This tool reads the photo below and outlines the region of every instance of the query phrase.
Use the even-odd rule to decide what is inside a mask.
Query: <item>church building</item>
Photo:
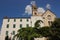
[[[35,22],[39,20],[41,20],[40,24],[39,22],[40,26],[40,27],[49,26],[50,26],[52,22],[53,22],[56,17],[56,16],[52,11],[48,9],[43,13],[40,12],[39,14],[37,11],[37,7],[34,3],[32,6],[32,16],[28,17],[4,17],[3,19],[1,31],[0,38],[1,36],[0,40],[5,40],[6,35],[8,35],[8,36],[13,38],[14,35],[17,34],[17,30],[21,28],[32,27],[34,27]]]

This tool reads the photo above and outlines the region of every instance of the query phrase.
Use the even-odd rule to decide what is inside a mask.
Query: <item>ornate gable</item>
[[[55,14],[51,11],[50,10],[46,10],[46,11],[42,16],[46,18],[47,19],[51,18],[51,20],[54,20],[56,18]]]
[[[48,9],[49,10],[46,10],[44,14],[41,15],[43,16],[47,16],[48,15],[55,16],[56,18],[56,16],[52,11]]]
[[[45,26],[47,26],[51,25],[51,23],[55,20],[56,16],[55,15],[52,11],[48,10],[47,9],[43,15],[42,13],[42,18],[43,16]]]

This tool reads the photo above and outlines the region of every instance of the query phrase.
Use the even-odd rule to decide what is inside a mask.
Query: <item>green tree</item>
[[[52,23],[51,27],[43,27],[39,29],[39,33],[43,36],[45,37],[49,37],[49,40],[60,40],[60,18],[58,19],[54,19],[56,20]]]
[[[18,32],[14,37],[20,38],[26,40],[32,40],[37,37],[40,37],[40,34],[37,33],[35,29],[31,27],[26,27],[28,28],[23,28],[18,30]]]
[[[39,29],[39,33],[44,37],[46,37],[50,36],[49,30],[50,32],[50,27],[45,27],[47,26],[43,27]]]
[[[53,21],[51,27],[58,28],[60,28],[60,18],[56,18],[54,22]]]
[[[52,23],[51,28],[51,32],[50,30],[51,36],[50,38],[53,40],[60,40],[60,18],[56,18],[54,22]]]

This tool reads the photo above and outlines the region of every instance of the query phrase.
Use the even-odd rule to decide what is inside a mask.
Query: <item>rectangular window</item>
[[[53,23],[51,20],[51,25]]]
[[[8,19],[8,23],[10,20],[11,19]]]
[[[20,28],[22,28],[22,24],[20,24]]]
[[[8,31],[6,31],[6,35],[8,35]]]
[[[50,25],[50,21],[48,21],[49,27]]]
[[[22,22],[22,19],[20,19],[20,22]]]
[[[14,22],[16,22],[16,19],[14,19]]]
[[[27,27],[29,27],[29,24],[26,24]]]
[[[13,24],[13,28],[17,27],[15,26],[17,25]]]
[[[27,18],[27,23],[29,21]]]
[[[13,31],[13,35],[15,35],[15,31]]]
[[[48,21],[49,27],[52,23],[52,21]]]
[[[9,24],[7,24],[7,28],[9,28]]]

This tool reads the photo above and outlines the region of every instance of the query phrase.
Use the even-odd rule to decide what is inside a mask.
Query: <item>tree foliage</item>
[[[42,37],[48,37],[49,39],[50,40],[60,40],[60,18],[58,19],[54,19],[56,20],[52,23],[51,27],[46,26],[38,29],[38,27],[39,27],[41,26],[37,23],[42,22],[39,20],[35,23],[35,27],[28,27],[19,29],[17,34],[15,35],[18,39],[19,38],[26,40],[33,40],[33,38]]]
[[[28,28],[23,28],[18,30],[18,32],[15,36],[15,37],[24,39],[25,40],[32,40],[37,37],[40,37],[40,33],[39,35],[35,29],[31,27],[26,27]]]
[[[58,28],[60,28],[60,18],[56,18],[54,22],[52,23],[51,27]]]
[[[5,40],[9,40],[8,34],[5,38]]]

